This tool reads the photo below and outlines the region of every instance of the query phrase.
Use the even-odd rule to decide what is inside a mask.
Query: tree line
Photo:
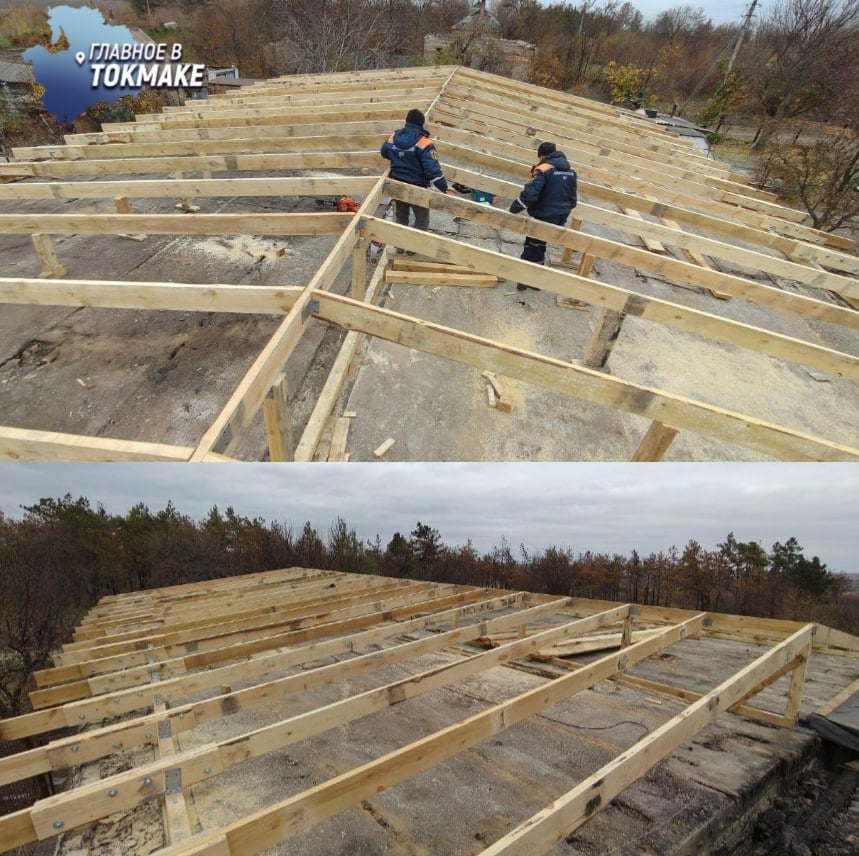
[[[156,512],[140,502],[123,515],[108,513],[104,507],[68,495],[24,507],[20,519],[0,515],[0,718],[26,711],[31,672],[49,666],[52,653],[65,641],[86,610],[107,595],[294,566],[617,601],[822,622],[849,632],[859,633],[859,596],[851,591],[847,577],[834,574],[815,556],[807,557],[795,537],[766,549],[757,542],[741,542],[731,533],[712,551],[692,540],[682,549],[673,548],[645,555],[574,551],[569,547],[552,546],[534,552],[522,544],[516,550],[504,536],[490,551],[478,551],[470,541],[463,545],[447,546],[437,529],[419,521],[409,534],[396,532],[385,545],[379,536],[365,541],[339,516],[322,534],[308,521],[302,527],[245,516],[213,506],[204,520],[194,520],[170,503]]]
[[[786,202],[806,208],[815,228],[832,230],[848,224],[859,212],[859,16],[857,0],[778,0],[756,10],[746,31],[738,21],[716,26],[700,7],[680,3],[647,20],[634,3],[608,0],[545,3],[540,0],[490,0],[486,6],[500,25],[499,36],[536,45],[529,79],[532,83],[630,107],[657,106],[711,129],[711,140],[718,142],[732,125],[750,125],[755,131],[756,182],[776,190]],[[457,38],[432,61],[423,56],[426,35],[444,35],[474,7],[468,0],[179,0],[130,0],[143,25],[169,13],[177,28],[153,35],[181,40],[203,63],[239,66],[244,75],[259,77],[436,63],[472,65],[493,73],[512,75],[510,60],[498,49],[473,47],[481,32]]]

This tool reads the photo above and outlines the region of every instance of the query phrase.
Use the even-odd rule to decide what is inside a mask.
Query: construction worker
[[[393,133],[381,147],[381,156],[391,161],[390,177],[398,181],[425,188],[431,186],[444,193],[448,193],[448,185],[438,162],[438,154],[428,132],[424,126],[425,116],[419,109],[412,109],[407,114],[404,127]],[[429,225],[429,208],[399,200],[395,200],[395,217],[397,224],[409,226],[409,216],[410,208],[414,213],[414,225],[416,229],[427,230]]]
[[[531,181],[525,185],[519,196],[510,206],[510,212],[516,214],[524,210],[533,218],[559,226],[564,226],[571,211],[577,205],[577,175],[562,152],[558,151],[553,142],[541,142],[537,150],[539,161],[531,170]],[[545,264],[546,242],[527,235],[520,258],[540,264]],[[523,291],[527,288],[538,289],[518,283],[516,288]]]

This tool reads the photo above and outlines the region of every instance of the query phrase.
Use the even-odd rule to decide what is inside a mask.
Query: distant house
[[[485,0],[477,0],[470,13],[452,27],[448,36],[426,35],[424,42],[424,57],[426,61],[435,62],[441,58],[460,64],[493,72],[505,74],[515,79],[528,81],[536,46],[527,42],[501,38],[502,27],[496,18],[485,8]]]

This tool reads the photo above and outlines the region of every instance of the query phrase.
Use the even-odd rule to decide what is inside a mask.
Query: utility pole
[[[725,73],[726,76],[732,69],[745,36],[747,35],[750,30],[752,17],[757,4],[759,0],[751,0],[750,6],[745,16],[744,22],[738,35],[731,55],[728,62]]]

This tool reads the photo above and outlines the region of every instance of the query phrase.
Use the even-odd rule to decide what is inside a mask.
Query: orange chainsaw
[[[357,213],[360,203],[348,196],[339,197],[334,200],[320,199],[316,199],[317,206],[327,206],[334,207],[338,213]]]

